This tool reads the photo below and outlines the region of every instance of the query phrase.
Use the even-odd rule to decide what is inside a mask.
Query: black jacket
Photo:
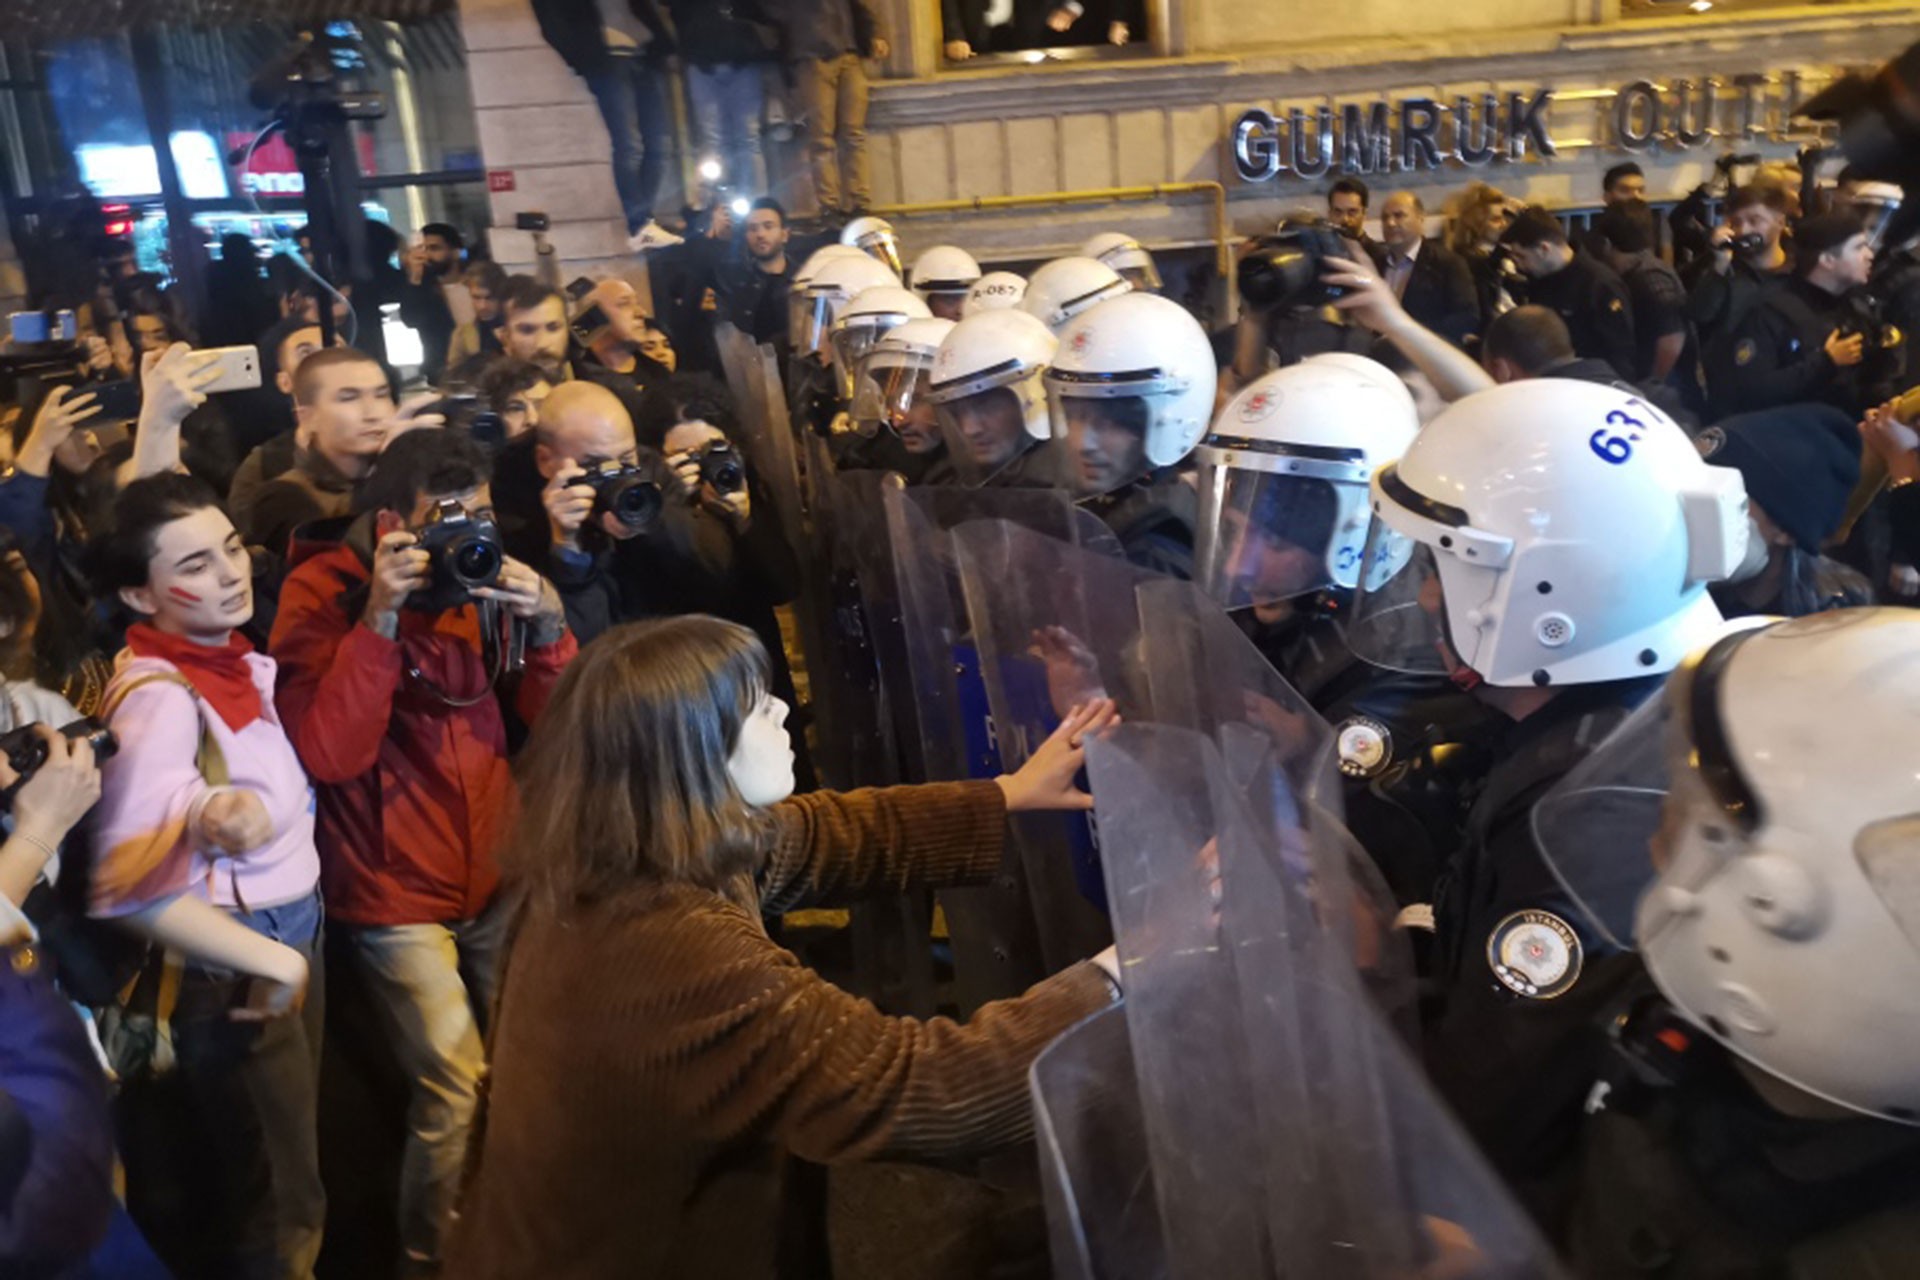
[[[766,61],[779,57],[781,50],[781,32],[758,0],[668,0],[668,8],[677,38],[680,55],[685,62],[701,68]]]
[[[1525,302],[1544,306],[1560,315],[1568,328],[1575,351],[1580,356],[1604,360],[1618,370],[1631,370],[1637,361],[1632,307],[1626,286],[1616,272],[1579,251],[1561,271],[1524,282]]]
[[[1465,260],[1446,248],[1438,239],[1424,239],[1415,259],[1401,299],[1404,310],[1417,322],[1458,346],[1465,346],[1468,338],[1477,331],[1480,311],[1474,278]],[[1366,246],[1374,258],[1376,267],[1384,274],[1389,260],[1385,245],[1369,241]]]
[[[543,37],[578,75],[587,76],[606,71],[614,56],[609,51],[596,0],[532,0],[532,7]],[[625,0],[635,15],[653,36],[645,51],[648,58],[663,58],[675,52],[675,39],[671,25],[657,0]]]

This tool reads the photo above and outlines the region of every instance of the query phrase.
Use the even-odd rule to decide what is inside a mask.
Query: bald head
[[[617,344],[638,345],[642,337],[644,312],[638,292],[628,281],[615,278],[601,281],[586,297],[587,306],[598,306],[607,319],[605,328],[589,335],[589,340],[596,350]]]
[[[612,459],[630,460],[636,452],[634,430],[630,415],[618,397],[604,386],[588,381],[570,381],[555,388],[542,405],[536,433],[536,462],[543,477],[551,479],[565,461],[585,465],[591,462]]]
[[[1424,236],[1425,209],[1418,196],[1411,192],[1401,191],[1390,194],[1382,204],[1380,214],[1382,241],[1390,250],[1404,251]]]

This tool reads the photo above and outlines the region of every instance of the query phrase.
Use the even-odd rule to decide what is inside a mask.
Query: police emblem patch
[[[1726,435],[1723,429],[1717,426],[1705,428],[1695,439],[1696,448],[1703,459],[1709,459],[1715,456],[1726,444]]]
[[[1336,744],[1340,771],[1345,776],[1355,778],[1371,778],[1384,770],[1393,760],[1393,744],[1390,731],[1384,724],[1369,717],[1355,716],[1343,721],[1336,730]]]
[[[1260,421],[1272,416],[1278,405],[1281,393],[1262,389],[1243,403],[1239,411],[1241,421],[1249,423]]]
[[[1615,313],[1621,313],[1624,309],[1624,305],[1621,299],[1615,298],[1610,300],[1609,307],[1609,311]]]
[[[1497,980],[1510,991],[1529,999],[1554,999],[1571,989],[1579,978],[1583,965],[1583,949],[1578,935],[1564,919],[1548,911],[1530,909],[1512,913],[1496,924],[1487,941],[1487,960]]]
[[[1749,364],[1756,354],[1756,344],[1752,339],[1743,340],[1737,344],[1734,353],[1734,361],[1736,366],[1743,367]]]

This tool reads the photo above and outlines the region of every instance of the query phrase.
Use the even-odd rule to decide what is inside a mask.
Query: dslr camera
[[[421,525],[412,530],[418,547],[430,556],[430,585],[424,592],[417,592],[408,600],[409,606],[438,612],[467,602],[473,589],[494,586],[504,564],[504,551],[498,528],[490,516],[473,516],[456,500],[437,501]]]
[[[692,457],[697,462],[702,479],[721,495],[731,495],[739,492],[745,487],[747,479],[744,460],[728,441],[716,440],[694,452]]]
[[[10,810],[15,794],[46,762],[50,750],[37,731],[37,724],[26,724],[0,734],[0,751],[17,777],[16,783],[0,792],[0,810]],[[109,728],[96,719],[89,717],[64,725],[59,732],[71,740],[86,740],[93,749],[96,763],[103,763],[117,753],[118,741]]]
[[[616,459],[588,458],[581,464],[586,474],[574,482],[588,486],[595,491],[595,501],[588,521],[596,526],[600,517],[608,514],[635,534],[651,528],[658,519],[665,503],[658,471],[645,460],[629,463]]]
[[[1353,258],[1358,252],[1328,223],[1318,220],[1283,226],[1278,232],[1260,238],[1239,262],[1237,277],[1241,298],[1257,311],[1314,310],[1331,304],[1346,292],[1343,288],[1326,284],[1322,279],[1326,258]]]

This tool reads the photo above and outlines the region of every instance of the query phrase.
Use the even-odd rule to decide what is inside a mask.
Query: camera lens
[[[657,484],[645,479],[627,479],[616,485],[607,497],[607,507],[617,520],[630,529],[641,530],[651,526],[658,517],[663,505],[662,493]]]
[[[496,580],[503,563],[500,548],[490,540],[479,536],[469,535],[456,541],[448,547],[447,560],[454,577],[465,587],[490,585]]]
[[[746,479],[744,469],[740,461],[729,453],[716,453],[703,460],[702,471],[705,478],[720,493],[736,493],[744,487]]]

